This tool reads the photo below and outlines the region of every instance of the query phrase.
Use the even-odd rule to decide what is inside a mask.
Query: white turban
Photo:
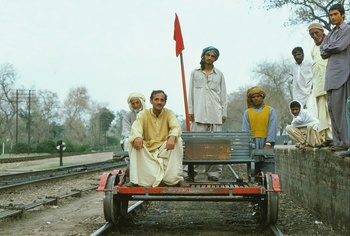
[[[129,94],[127,100],[129,107],[129,108],[132,112],[134,110],[131,103],[131,99],[134,98],[138,98],[140,101],[142,105],[142,108],[139,110],[143,110],[146,109],[145,100],[145,98],[143,94],[135,92]]]

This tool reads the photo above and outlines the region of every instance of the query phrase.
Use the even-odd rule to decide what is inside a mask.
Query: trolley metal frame
[[[125,185],[128,175],[128,170],[117,170],[110,173],[105,173],[101,177],[99,186],[97,190],[105,192],[104,199],[104,214],[107,221],[117,225],[121,218],[126,216],[129,201],[139,200],[154,201],[251,201],[257,203],[259,207],[260,215],[265,225],[276,224],[278,217],[278,196],[281,191],[280,183],[278,175],[269,172],[265,173],[255,174],[255,161],[258,157],[259,161],[268,158],[274,158],[275,153],[273,149],[266,150],[260,149],[255,149],[251,132],[239,131],[232,131],[228,132],[184,132],[182,135],[184,151],[183,165],[188,165],[188,174],[191,180],[187,182],[189,187],[170,186],[154,187],[126,187]],[[218,181],[211,181],[195,180],[194,165],[207,165],[209,164],[227,164],[233,175],[233,179],[225,179]],[[234,169],[234,164],[246,164],[247,170],[247,179],[245,180],[236,173]],[[127,153],[123,152],[112,156],[122,158],[128,157]]]

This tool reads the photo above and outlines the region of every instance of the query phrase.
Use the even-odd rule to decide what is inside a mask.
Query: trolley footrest
[[[266,193],[266,189],[262,186],[245,186],[241,187],[236,185],[231,184],[215,183],[196,183],[194,184],[189,183],[191,187],[125,187],[121,186],[114,189],[114,194],[123,195],[173,195],[177,196],[182,195],[218,195],[223,196],[246,195],[260,195]]]

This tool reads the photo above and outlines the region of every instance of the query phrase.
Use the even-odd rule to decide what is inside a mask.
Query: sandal
[[[306,145],[305,143],[299,143],[295,145],[295,147],[301,149],[305,149]]]
[[[327,140],[323,142],[320,144],[314,146],[317,147],[319,149],[320,149],[324,147],[328,147],[332,145],[333,143],[333,141],[331,140]]]

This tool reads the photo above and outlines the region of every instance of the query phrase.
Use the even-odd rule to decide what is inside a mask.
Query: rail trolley
[[[104,192],[103,206],[105,220],[116,225],[127,214],[128,202],[141,200],[148,201],[223,201],[227,202],[232,201],[250,201],[258,204],[260,215],[264,224],[269,225],[276,224],[278,217],[278,201],[281,190],[280,183],[278,175],[269,172],[265,173],[255,174],[255,160],[258,158],[274,158],[274,150],[255,149],[251,132],[239,131],[232,131],[228,132],[183,132],[182,136],[184,148],[184,153],[183,164],[188,166],[188,174],[191,180],[187,182],[190,187],[177,187],[173,186],[161,187],[125,187],[128,174],[128,170],[116,170],[111,173],[105,173],[101,177],[99,186],[97,190]],[[194,165],[206,165],[208,164],[227,164],[232,174],[232,178],[225,179],[217,181],[196,180],[194,177]],[[234,168],[236,164],[246,164],[248,178],[244,179],[237,174]],[[126,152],[119,154],[119,158],[128,157]]]

